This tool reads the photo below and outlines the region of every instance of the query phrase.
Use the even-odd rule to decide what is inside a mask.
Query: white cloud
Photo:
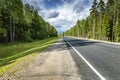
[[[66,4],[62,6],[57,8],[57,9],[55,10],[59,12],[59,16],[53,19],[46,19],[47,21],[51,23],[51,24],[55,26],[60,26],[55,28],[57,28],[57,29],[61,31],[65,31],[69,29],[73,26],[74,26],[77,20],[80,19],[80,20],[87,17],[89,14],[89,12],[90,6],[87,7],[83,9],[80,13],[76,13],[76,11],[73,11],[73,7],[76,5],[77,1],[77,0],[76,1],[76,2],[70,4],[66,3],[64,3]]]
[[[67,30],[71,28],[73,26],[74,26],[77,20],[80,19],[80,20],[87,17],[89,14],[89,10],[91,5],[87,5],[87,6],[84,4],[83,3],[84,0],[69,0],[65,1],[67,0],[61,0],[65,3],[63,5],[59,6],[56,8],[48,10],[49,9],[45,9],[43,2],[43,0],[23,0],[25,1],[29,1],[30,4],[34,5],[35,8],[37,5],[43,10],[39,10],[39,14],[47,21],[53,25],[55,26],[58,31],[58,32],[62,32]],[[34,2],[37,2],[37,4],[34,4]],[[58,14],[56,15],[55,13],[59,13],[59,16]],[[50,18],[53,17],[55,18]],[[71,3],[68,3],[69,2]]]
[[[55,18],[59,16],[59,12],[53,10],[46,13],[47,14],[46,17],[49,18]]]

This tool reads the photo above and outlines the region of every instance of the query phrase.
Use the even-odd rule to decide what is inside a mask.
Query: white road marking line
[[[106,80],[94,67],[83,57],[81,53],[76,50],[66,39],[65,40],[73,49],[85,62],[96,74],[97,75],[98,75],[101,80]]]

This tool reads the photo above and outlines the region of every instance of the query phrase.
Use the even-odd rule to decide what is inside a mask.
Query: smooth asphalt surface
[[[120,80],[120,46],[112,44],[105,43],[92,41],[80,39],[77,39],[65,37],[63,39],[65,40],[68,47],[73,57],[76,62],[78,67],[79,67],[79,72],[81,76],[82,80],[101,80],[99,76],[88,66],[85,62],[72,48],[67,42],[68,41],[82,56],[97,70],[105,79],[106,80]]]

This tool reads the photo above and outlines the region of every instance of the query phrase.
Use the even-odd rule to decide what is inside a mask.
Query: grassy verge
[[[50,39],[46,39],[33,42],[29,43],[17,43],[5,45],[0,45],[0,74],[2,74],[6,72],[14,66],[20,62],[26,59],[26,58],[30,58],[30,56],[34,56],[36,52],[37,53],[43,51],[45,49],[59,38],[48,38]]]

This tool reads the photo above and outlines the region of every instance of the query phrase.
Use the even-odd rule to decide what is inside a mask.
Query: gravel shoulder
[[[76,64],[71,54],[66,46],[65,41],[64,43],[62,39],[59,40],[51,46],[45,51],[41,53],[38,53],[35,58],[35,61],[30,63],[29,66],[24,68],[23,70],[16,72],[16,76],[10,79],[13,80],[81,80],[80,77],[81,77],[79,73],[78,74],[78,69]]]
[[[78,37],[66,36],[68,37],[76,39],[86,40],[98,42],[110,44],[120,46],[120,43],[118,42],[113,42],[102,40],[91,39],[87,38]]]

